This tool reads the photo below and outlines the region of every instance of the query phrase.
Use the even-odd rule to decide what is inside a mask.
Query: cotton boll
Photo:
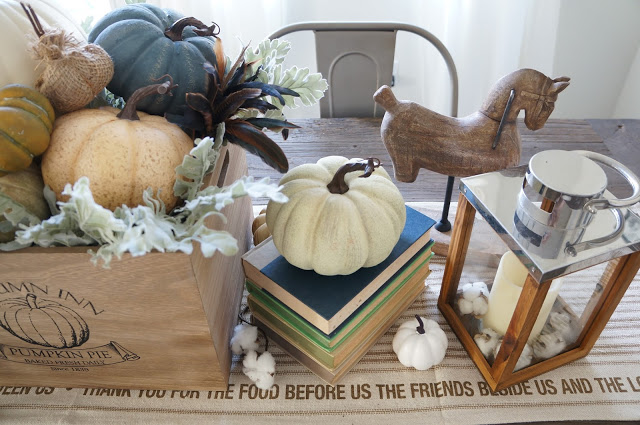
[[[270,389],[274,385],[275,369],[275,360],[270,352],[265,352],[259,355],[254,351],[252,350],[247,352],[243,361],[243,373],[256,384],[258,388],[266,390]]]
[[[533,357],[533,350],[530,344],[526,343],[524,348],[516,364],[514,371],[517,371],[524,368],[528,366],[532,363]],[[502,338],[500,338],[499,342],[494,351],[494,357],[498,355],[502,342]]]
[[[257,350],[259,345],[258,342],[258,327],[245,324],[239,324],[234,329],[234,333],[230,341],[231,349],[234,354],[241,354],[244,352],[251,350]]]
[[[464,298],[459,298],[458,301],[458,306],[461,314],[465,315],[469,314],[473,314],[474,308],[473,302],[468,300]]]
[[[471,314],[478,318],[479,318],[488,312],[488,298],[489,292],[485,282],[477,281],[479,282],[468,283],[462,286],[462,293],[458,300],[458,307],[462,315]]]
[[[542,334],[538,336],[532,344],[534,355],[540,359],[548,359],[562,352],[567,346],[567,344],[559,332],[548,334]]]
[[[478,317],[484,316],[488,311],[488,302],[486,297],[482,296],[473,300],[473,311],[475,316]]]
[[[556,334],[560,335],[567,345],[573,343],[577,339],[579,328],[572,317],[568,313],[564,312],[556,313],[558,312],[551,312],[542,333],[547,334]]]
[[[482,333],[474,335],[474,340],[484,356],[488,361],[493,357],[493,353],[499,341],[500,336],[492,329],[488,328],[482,329]]]
[[[468,283],[463,285],[462,289],[463,297],[468,300],[472,301],[478,297],[482,295],[487,296],[489,295],[488,288],[484,282],[478,281],[479,282]]]

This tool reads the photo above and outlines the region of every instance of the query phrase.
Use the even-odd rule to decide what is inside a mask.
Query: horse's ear
[[[561,81],[559,82],[554,82],[551,89],[549,94],[556,94],[556,95],[561,92],[569,86],[569,81]]]
[[[570,81],[570,77],[562,76],[560,77],[558,77],[552,80],[554,82],[566,82]]]

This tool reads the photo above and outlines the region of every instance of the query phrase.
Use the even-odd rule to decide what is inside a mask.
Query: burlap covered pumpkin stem
[[[44,70],[35,83],[35,87],[49,99],[59,114],[75,111],[87,105],[106,86],[113,76],[114,68],[112,60],[103,48],[94,44],[86,44],[78,41],[72,35],[61,29],[44,29],[39,21],[35,12],[31,6],[21,3],[24,10],[31,22],[38,39],[36,42],[29,44],[34,58],[41,61],[39,66],[44,65]]]

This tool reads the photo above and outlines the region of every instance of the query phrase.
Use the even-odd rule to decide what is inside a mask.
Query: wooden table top
[[[640,120],[568,120],[550,119],[543,128],[534,132],[527,129],[521,119],[518,123],[523,145],[521,163],[525,165],[534,153],[550,149],[575,150],[579,149],[597,152],[611,157],[619,161],[640,176]],[[284,141],[276,134],[273,139],[279,144],[289,159],[290,168],[306,163],[317,161],[319,158],[330,155],[340,155],[348,157],[367,157],[371,156],[380,158],[386,169],[392,174],[391,160],[381,140],[380,133],[381,118],[335,118],[333,119],[301,119],[294,122],[302,128],[291,130],[288,141]],[[427,170],[422,169],[416,181],[412,183],[400,183],[394,180],[407,202],[428,201],[443,201],[447,177]],[[276,183],[282,175],[266,165],[258,157],[248,154],[249,175],[259,178],[269,176]],[[620,176],[613,172],[607,172],[610,184],[609,190],[619,197],[629,196],[630,188]],[[453,198],[457,199],[457,178]]]
[[[571,120],[549,119],[543,128],[534,132],[527,129],[521,119],[518,123],[523,146],[520,164],[526,164],[535,153],[551,149],[574,150],[579,149],[593,151],[612,157],[640,176],[640,120],[601,119],[581,120]],[[303,119],[293,121],[302,128],[291,131],[287,142],[276,136],[274,140],[279,144],[289,159],[290,168],[306,163],[316,161],[323,156],[338,155],[349,157],[378,156],[392,176],[391,160],[380,138],[380,119],[370,118],[337,118],[333,119]],[[417,180],[412,183],[400,183],[394,180],[407,202],[435,201],[440,202],[444,199],[447,177],[427,170],[422,169]],[[282,175],[266,166],[258,157],[248,154],[249,175],[259,178],[267,176],[277,182]],[[618,197],[627,197],[631,192],[630,187],[617,173],[605,170],[609,180],[609,190]],[[603,421],[563,421],[541,418],[537,425],[551,424],[555,425],[566,424],[595,425]],[[450,235],[432,232],[437,242],[447,243]],[[455,180],[453,201],[457,200],[458,179]],[[629,422],[613,420],[607,424],[621,424]],[[264,204],[267,200],[255,200],[257,205]],[[451,213],[449,219],[454,222]]]

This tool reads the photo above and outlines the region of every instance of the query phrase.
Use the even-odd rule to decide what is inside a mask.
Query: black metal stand
[[[445,196],[441,220],[434,226],[436,230],[442,233],[447,232],[452,228],[451,224],[448,219],[449,210],[453,188],[455,177],[453,176],[448,176],[448,178]]]

